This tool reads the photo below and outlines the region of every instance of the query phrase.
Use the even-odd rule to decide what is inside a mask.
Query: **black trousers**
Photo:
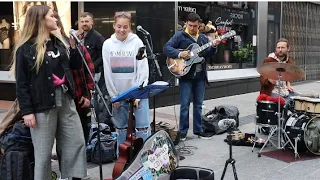
[[[78,112],[80,117],[81,122],[84,136],[85,142],[87,145],[89,136],[91,121],[91,116],[87,116],[87,115],[89,111],[81,111],[83,112]]]

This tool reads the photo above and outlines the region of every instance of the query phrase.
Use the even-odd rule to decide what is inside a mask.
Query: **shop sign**
[[[217,29],[223,29],[227,30],[228,28],[226,27],[231,26],[234,24],[249,24],[250,17],[250,13],[246,11],[241,11],[227,8],[223,8],[221,11],[221,13],[214,13],[215,22],[217,27]]]
[[[233,19],[229,20],[229,19],[224,20],[223,21],[221,17],[218,17],[215,21],[216,26],[217,30],[224,30],[228,31],[231,30],[231,27],[233,23]]]
[[[188,6],[178,6],[178,10],[181,11],[188,12],[189,13],[193,13],[191,12],[196,13],[196,8]]]
[[[208,66],[208,70],[218,70],[229,69],[233,69],[233,65],[231,64],[223,64],[221,65],[210,65]]]

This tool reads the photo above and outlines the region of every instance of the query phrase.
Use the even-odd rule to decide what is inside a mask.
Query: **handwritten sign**
[[[233,19],[229,20],[229,19],[224,20],[223,21],[221,17],[218,17],[215,22],[216,26],[217,26],[217,30],[224,30],[228,31],[231,30],[231,26],[233,23]]]
[[[169,163],[168,146],[167,144],[164,144],[163,147],[159,148],[157,148],[153,154],[148,155],[148,162],[149,168],[154,169],[157,171],[159,171],[164,164],[168,164]]]

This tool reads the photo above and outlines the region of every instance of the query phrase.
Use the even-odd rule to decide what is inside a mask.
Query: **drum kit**
[[[268,137],[263,146],[258,153],[258,157],[261,157],[261,153],[264,148],[269,142],[278,149],[284,149],[287,147],[294,149],[295,158],[299,157],[298,151],[309,151],[316,155],[320,155],[320,99],[318,96],[302,94],[301,95],[290,97],[290,102],[285,105],[280,105],[280,97],[277,103],[269,101],[257,101],[257,108],[256,125],[263,127],[269,127],[270,131]],[[284,87],[283,81],[292,81],[302,79],[304,76],[304,71],[297,66],[285,63],[269,62],[271,63],[265,63],[257,67],[259,74],[270,79],[275,79],[277,82],[275,88],[277,88],[278,96],[280,96],[280,88]],[[277,144],[274,143],[272,138],[276,135],[277,137]],[[290,111],[290,114],[286,112],[284,109]]]

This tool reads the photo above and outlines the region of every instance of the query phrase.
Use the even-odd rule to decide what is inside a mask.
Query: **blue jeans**
[[[149,100],[147,99],[141,99],[139,104],[139,108],[138,109],[134,107],[134,113],[136,125],[135,124],[136,131],[136,135],[142,138],[145,140],[151,135],[150,126],[150,119],[149,104]],[[118,136],[117,141],[117,148],[121,143],[125,142],[126,138],[128,124],[129,114],[129,103],[125,101],[122,101],[119,108],[112,108],[113,116],[115,120],[115,124],[114,124],[116,128]],[[118,148],[117,149],[117,155],[118,153]]]
[[[285,100],[286,106],[290,101],[292,96],[298,96],[299,94],[300,93],[293,92],[289,92],[289,95],[285,97],[283,97]],[[271,96],[274,97],[278,97],[278,94],[272,93]]]
[[[180,93],[180,120],[179,125],[180,133],[183,134],[187,134],[189,127],[189,108],[192,94],[193,96],[193,133],[198,133],[203,131],[202,128],[202,104],[203,104],[205,88],[205,84],[204,75],[197,75],[195,79],[179,79]]]

